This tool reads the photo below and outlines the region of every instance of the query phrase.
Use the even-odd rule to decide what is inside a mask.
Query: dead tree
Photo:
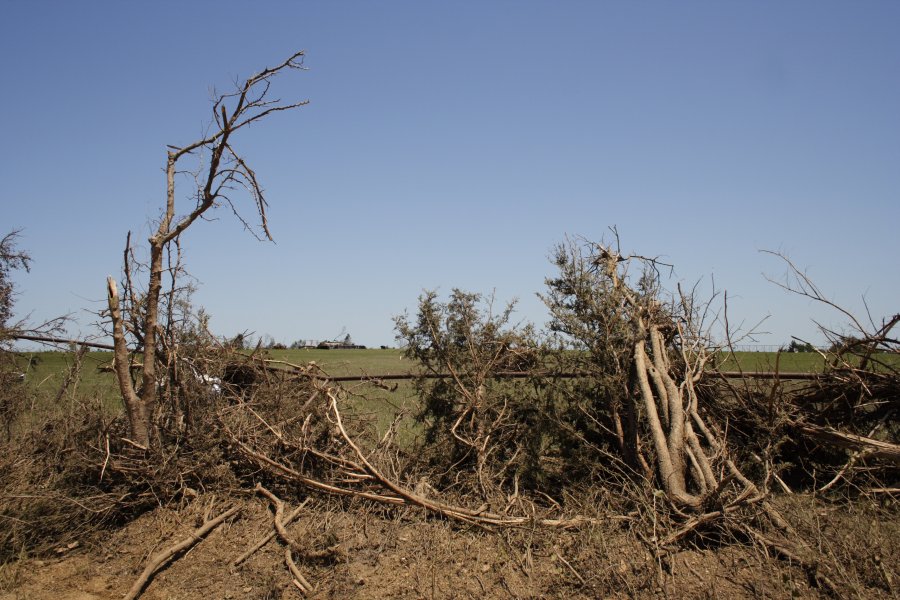
[[[237,86],[233,92],[217,96],[212,108],[213,118],[211,133],[185,146],[168,146],[165,169],[167,186],[165,209],[156,229],[149,239],[149,278],[146,291],[131,308],[140,311],[140,331],[133,331],[143,353],[143,366],[139,383],[133,383],[128,370],[125,318],[119,306],[119,297],[115,280],[111,277],[107,279],[108,302],[114,337],[116,373],[127,414],[130,440],[140,448],[149,448],[152,436],[152,418],[157,400],[157,356],[160,330],[160,305],[165,267],[165,257],[170,245],[208,211],[226,203],[246,226],[230,194],[240,191],[247,193],[254,203],[263,237],[271,240],[266,214],[266,200],[255,173],[232,145],[234,134],[245,127],[274,113],[294,109],[304,105],[307,101],[288,103],[268,97],[273,78],[286,71],[303,69],[302,59],[305,54],[300,50],[276,67],[264,69]],[[194,172],[196,187],[192,191],[193,207],[185,216],[176,216],[177,178],[185,169],[181,164],[199,156],[202,160],[199,171]],[[131,288],[131,273],[126,271],[126,287]],[[131,289],[126,289],[126,294],[133,294]]]

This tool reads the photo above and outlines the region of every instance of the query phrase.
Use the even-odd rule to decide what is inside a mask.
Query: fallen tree
[[[665,266],[656,259],[635,255],[622,255],[617,246],[570,240],[558,246],[553,257],[560,274],[547,280],[548,292],[544,297],[553,317],[551,328],[578,352],[569,355],[581,368],[592,373],[603,384],[590,409],[595,420],[603,423],[624,459],[636,473],[654,477],[675,509],[697,512],[714,505],[748,501],[757,495],[752,484],[730,458],[724,438],[716,427],[707,422],[697,388],[715,348],[705,330],[710,313],[710,304],[701,304],[681,290],[667,297],[660,284],[660,268]]]
[[[850,483],[858,490],[895,488],[900,481],[900,353],[900,340],[894,332],[900,321],[900,313],[877,320],[869,313],[863,319],[829,299],[821,289],[785,255],[771,252],[787,266],[783,279],[772,281],[787,291],[827,307],[844,319],[845,327],[841,332],[819,324],[819,332],[827,342],[827,350],[819,351],[824,367],[808,385],[786,394],[785,430],[791,437],[804,445],[795,449],[794,462],[800,463],[800,473],[822,492]],[[829,479],[823,484],[815,479],[826,473]]]
[[[478,530],[587,529],[608,521],[624,521],[659,561],[688,542],[705,536],[753,543],[806,569],[817,584],[836,590],[826,556],[805,542],[771,502],[770,478],[780,481],[774,452],[735,451],[746,438],[796,434],[834,451],[840,469],[824,491],[859,465],[896,468],[900,457],[896,436],[897,364],[881,356],[899,347],[890,334],[900,315],[867,332],[854,320],[862,334],[836,336],[826,371],[790,403],[784,400],[776,373],[768,396],[747,396],[744,406],[709,396],[703,379],[718,350],[706,331],[715,310],[681,289],[665,291],[660,271],[668,266],[653,257],[622,254],[619,244],[569,240],[555,248],[556,275],[548,279],[544,299],[551,312],[551,341],[511,322],[512,304],[496,312],[491,298],[455,290],[446,304],[430,291],[422,296],[415,319],[397,319],[398,333],[422,372],[417,382],[423,440],[405,445],[395,442],[403,410],[380,436],[370,418],[352,408],[358,392],[342,386],[316,366],[283,364],[279,371],[255,351],[249,357],[213,343],[202,314],[191,329],[183,325],[189,286],[181,287],[181,234],[223,203],[235,207],[229,195],[235,188],[248,192],[259,218],[262,236],[270,239],[262,190],[253,171],[231,145],[234,133],[272,114],[304,105],[268,99],[269,85],[281,73],[303,67],[298,52],[277,67],[261,71],[214,102],[212,133],[190,144],[169,149],[166,162],[167,194],[163,216],[151,238],[147,288],[140,291],[128,236],[122,295],[113,277],[107,283],[116,378],[125,406],[125,422],[86,405],[45,426],[22,454],[0,464],[10,481],[7,519],[18,525],[52,521],[48,537],[73,522],[60,498],[79,508],[79,524],[119,522],[148,508],[197,497],[197,489],[251,492],[264,496],[274,509],[272,536],[284,543],[284,561],[299,592],[310,595],[316,590],[297,562],[334,558],[344,551],[340,543],[312,547],[289,533],[287,525],[302,516],[298,508],[287,516],[285,498],[317,493],[384,510],[409,509]],[[235,513],[230,509],[152,558],[131,592],[135,598],[158,570]],[[202,155],[188,214],[176,216],[176,184],[182,160]],[[583,498],[598,494],[623,498],[614,510],[574,511],[573,490]],[[51,465],[57,471],[51,485],[77,492],[35,499],[31,494]],[[60,386],[57,403],[75,386],[81,373],[81,353]],[[877,478],[879,493],[896,494],[893,479]],[[233,561],[238,565],[272,539],[266,537]],[[218,367],[224,384],[214,392],[205,384]],[[747,469],[751,457],[764,466],[762,475]],[[143,354],[136,377],[129,354]],[[816,449],[800,455],[825,465]],[[800,292],[821,300],[818,290],[806,286]],[[733,421],[741,421],[743,439],[735,438]],[[199,354],[185,359],[187,340]],[[583,585],[586,580],[559,555]]]

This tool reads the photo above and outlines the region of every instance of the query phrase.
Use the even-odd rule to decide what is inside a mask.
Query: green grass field
[[[60,389],[75,361],[75,356],[71,352],[47,352],[17,353],[17,363],[18,369],[26,374],[26,383],[34,393],[33,402],[35,408],[51,404],[55,401]],[[69,396],[90,400],[96,399],[110,409],[116,409],[121,406],[114,379],[111,373],[103,373],[98,370],[102,364],[111,364],[112,352],[90,352],[85,355],[80,375],[76,383],[69,391]]]
[[[271,350],[265,352],[265,357],[298,365],[314,362],[328,374],[333,376],[400,375],[415,372],[415,364],[404,358],[400,350],[334,350],[301,349],[297,350]],[[719,367],[723,370],[774,371],[777,361],[780,372],[820,372],[825,364],[822,357],[815,353],[790,353],[738,352],[732,357],[723,357]],[[58,390],[75,359],[69,352],[45,352],[21,353],[17,355],[19,368],[26,373],[28,383],[33,390],[53,394]],[[112,353],[99,351],[86,353],[79,386],[82,393],[106,395],[110,391],[115,391],[115,382],[112,373],[99,371],[99,366],[112,364]],[[28,368],[28,362],[32,357],[36,358],[35,364]]]
[[[112,364],[112,352],[90,352],[85,355],[80,378],[64,395],[59,394],[61,387],[74,362],[74,355],[66,352],[18,353],[17,362],[20,370],[26,373],[26,383],[33,392],[28,400],[31,404],[27,418],[38,424],[48,414],[70,414],[75,403],[97,403],[112,415],[121,410],[122,403],[113,373],[100,371],[99,367]],[[335,377],[353,376],[402,375],[415,371],[416,364],[404,358],[400,350],[334,350],[301,349],[266,351],[263,357],[297,365],[305,365],[313,361],[327,374]],[[366,382],[343,382],[342,386],[350,393],[344,409],[357,415],[371,417],[380,437],[399,412],[415,415],[420,404],[412,380],[391,380],[388,389]],[[720,369],[727,371],[741,370],[746,371],[774,371],[777,363],[781,373],[800,373],[821,372],[825,363],[817,353],[772,353],[740,352],[732,356],[722,355]],[[404,419],[398,432],[398,442],[405,445],[422,432],[420,426],[411,419]],[[895,362],[900,357],[890,356]]]
[[[112,353],[104,351],[89,352],[85,356],[78,382],[64,396],[57,399],[61,387],[74,362],[74,355],[68,352],[48,351],[16,354],[18,370],[26,373],[26,383],[33,392],[29,414],[36,420],[47,414],[66,410],[75,397],[81,402],[98,402],[112,414],[123,408],[114,373],[102,372],[99,368],[112,363]],[[325,373],[332,376],[404,374],[411,372],[412,362],[402,358],[400,350],[333,350],[302,349],[298,350],[274,350],[265,352],[265,357],[302,366],[314,361]],[[394,381],[395,389],[391,391],[363,382],[346,382],[342,385],[351,392],[352,410],[358,414],[375,415],[379,431],[383,431],[398,411],[411,409],[416,405],[414,387],[411,381]],[[410,435],[409,431],[400,435]]]
[[[409,373],[412,363],[402,358],[400,350],[274,350],[265,352],[265,357],[300,365],[314,362],[328,374],[334,376],[400,374]],[[17,364],[19,369],[26,373],[26,379],[33,390],[55,394],[74,362],[74,355],[66,352],[46,351],[48,352],[17,353]],[[115,390],[116,383],[111,372],[100,372],[99,367],[112,363],[112,352],[98,351],[87,353],[84,360],[79,387],[83,393],[91,394],[97,392],[105,395],[108,390]],[[35,362],[29,368],[29,361],[33,358]]]
[[[402,356],[400,350],[333,350],[299,349],[266,351],[264,357],[298,365],[314,362],[326,373],[332,376],[349,376],[402,375],[415,371],[415,364]],[[35,405],[53,402],[74,361],[74,356],[66,352],[18,353],[17,362],[21,371],[26,372],[26,382],[35,393]],[[740,352],[721,359],[720,370],[774,371],[777,365],[781,373],[799,372],[803,373],[822,372],[824,359],[818,353],[790,353]],[[98,367],[111,364],[112,352],[87,352],[76,390],[77,396],[87,400],[97,399],[113,411],[121,406],[113,373],[100,371]],[[402,399],[401,404],[407,405],[412,394],[412,384],[406,381],[398,381],[398,392]],[[357,391],[398,398],[398,393],[392,394],[364,383]],[[360,384],[345,383],[345,387],[352,388]],[[896,363],[900,357],[890,356]]]
[[[826,363],[820,354],[812,352],[782,353],[766,352],[735,352],[733,356],[722,355],[719,366],[722,371],[754,371],[771,372],[777,370],[784,373],[812,373],[821,372]]]
[[[758,371],[772,372],[776,370],[782,373],[817,373],[822,372],[825,366],[825,359],[819,354],[815,352],[781,353],[767,352],[736,352],[733,357],[723,354],[720,360],[719,368],[724,371],[735,371],[739,369],[747,372]],[[900,355],[883,353],[876,355],[876,359],[884,363],[900,368]],[[869,366],[874,369],[878,367],[874,365]]]
[[[393,349],[385,350],[339,350],[299,349],[297,350],[272,350],[266,351],[267,358],[284,361],[294,364],[304,365],[310,362],[314,362],[328,374],[332,376],[367,375],[397,375],[409,373],[414,365],[409,360],[402,358],[402,351]]]

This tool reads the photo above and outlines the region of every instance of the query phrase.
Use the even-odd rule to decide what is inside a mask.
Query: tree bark
[[[686,489],[683,469],[679,469],[673,462],[665,432],[658,414],[656,403],[648,377],[648,362],[645,347],[645,341],[642,337],[636,342],[634,352],[634,366],[639,385],[639,391],[643,401],[647,417],[651,435],[657,455],[657,461],[664,490],[669,498],[677,505],[695,510],[701,506],[700,498],[688,493]]]
[[[149,447],[150,429],[149,414],[144,403],[136,394],[132,385],[130,374],[130,363],[125,339],[123,322],[119,304],[117,286],[114,278],[108,276],[107,283],[108,304],[113,326],[114,350],[114,369],[128,417],[129,427],[129,434],[131,441],[145,449]]]
[[[798,423],[797,428],[799,432],[816,440],[821,443],[861,452],[864,457],[875,458],[891,462],[895,465],[900,465],[900,445],[863,436],[838,431],[834,429],[808,423]]]

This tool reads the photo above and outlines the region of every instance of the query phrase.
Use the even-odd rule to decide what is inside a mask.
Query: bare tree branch
[[[253,201],[265,239],[272,239],[266,214],[267,205],[263,190],[255,173],[231,145],[232,136],[241,129],[272,114],[290,110],[306,105],[308,101],[288,103],[268,98],[272,80],[282,72],[303,69],[302,58],[305,54],[300,50],[275,67],[264,69],[236,86],[236,91],[218,96],[213,103],[213,132],[185,146],[168,146],[166,161],[166,202],[157,229],[149,238],[150,250],[149,281],[146,292],[139,303],[134,297],[128,258],[130,243],[126,244],[126,290],[132,323],[141,322],[134,330],[135,337],[142,343],[144,355],[140,391],[136,392],[132,383],[120,377],[119,383],[126,406],[136,403],[141,405],[140,409],[129,407],[129,418],[140,418],[145,422],[131,433],[142,433],[136,442],[143,447],[149,443],[149,424],[157,394],[157,353],[164,256],[170,243],[177,240],[196,220],[201,218],[221,201],[226,201],[245,226],[253,232],[248,222],[241,217],[227,191],[244,189]],[[176,177],[185,170],[179,167],[181,160],[201,149],[209,153],[204,168],[196,174],[195,207],[184,216],[176,218],[177,190]],[[124,346],[124,320],[118,312],[112,323]],[[118,297],[110,291],[109,297],[111,310],[114,297],[118,311]]]

